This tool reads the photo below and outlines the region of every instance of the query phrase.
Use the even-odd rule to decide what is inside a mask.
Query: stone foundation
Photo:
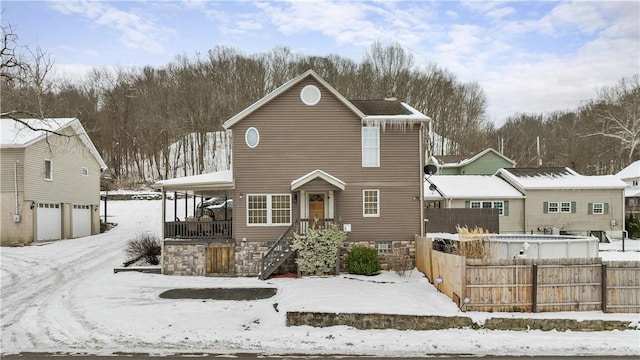
[[[386,251],[378,251],[382,270],[400,271],[407,271],[413,269],[415,266],[415,240],[408,240],[406,241],[390,241],[387,243],[391,243],[391,248]],[[375,250],[377,242],[373,241],[361,241],[357,242],[346,242],[340,252],[341,261],[340,262],[340,267],[341,271],[346,271],[345,264],[346,266],[345,258],[347,253],[352,247],[359,246],[374,248]]]
[[[205,242],[198,243],[191,241],[185,242],[166,240],[163,245],[162,258],[162,273],[168,275],[193,276],[204,276],[206,273],[206,251],[208,244]]]
[[[242,242],[238,245],[236,245],[235,260],[236,274],[239,276],[258,276],[262,257],[269,249],[273,243],[255,242]]]

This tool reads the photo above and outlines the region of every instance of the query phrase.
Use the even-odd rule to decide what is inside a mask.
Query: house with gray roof
[[[480,152],[472,155],[435,155],[430,158],[432,164],[438,167],[438,175],[493,175],[499,168],[515,168],[516,162],[508,158],[499,152],[491,148],[488,148]]]
[[[55,119],[0,119],[1,132],[0,151],[0,194],[1,198],[0,229],[0,244],[5,245],[18,245],[36,242],[80,237],[100,233],[99,207],[100,203],[100,180],[102,171],[107,167],[79,120],[75,118],[57,118]]]

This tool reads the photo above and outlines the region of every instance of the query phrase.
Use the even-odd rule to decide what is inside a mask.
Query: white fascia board
[[[292,181],[291,184],[291,190],[294,191],[300,187],[313,180],[319,178],[325,181],[335,187],[343,191],[345,190],[346,183],[336,177],[325,172],[319,169],[315,170],[301,177]]]

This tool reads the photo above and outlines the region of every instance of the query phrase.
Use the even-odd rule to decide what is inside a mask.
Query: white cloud
[[[130,12],[124,11],[104,3],[88,1],[59,1],[50,3],[51,8],[68,15],[80,15],[94,22],[94,24],[110,28],[120,33],[120,40],[126,48],[138,49],[142,49],[149,52],[158,53],[163,52],[163,47],[161,39],[169,30],[157,25],[146,17]]]

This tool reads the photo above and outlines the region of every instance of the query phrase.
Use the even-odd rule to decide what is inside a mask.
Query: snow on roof
[[[621,179],[625,179],[640,178],[640,160],[637,160],[626,167],[616,174],[614,175],[618,178]]]
[[[233,174],[232,170],[222,170],[224,171],[213,172],[204,174],[189,176],[157,181],[152,187],[162,189],[166,191],[181,190],[204,190],[227,189],[234,189],[234,183]]]
[[[439,167],[457,167],[461,166],[466,165],[475,161],[486,154],[492,152],[498,156],[504,159],[515,166],[516,162],[508,158],[499,152],[492,148],[488,148],[474,155],[467,155],[469,156],[461,155],[433,156],[432,157],[436,162]]]
[[[624,196],[627,197],[640,197],[640,188],[636,186],[637,187],[629,187],[625,188],[624,192]]]
[[[498,170],[497,175],[502,177],[517,187],[528,190],[577,189],[624,189],[627,185],[621,180],[612,175],[588,176],[579,174],[571,169],[567,168],[504,168]]]
[[[425,199],[443,198],[452,199],[471,199],[522,198],[525,196],[504,180],[494,175],[432,175],[425,183]],[[429,190],[429,184],[434,184],[438,190]]]
[[[0,121],[0,148],[19,148],[26,147],[51,135],[51,132],[60,132],[69,127],[73,130],[95,158],[102,170],[107,169],[107,166],[79,120],[76,118],[57,118],[35,119],[21,119],[17,121],[13,119],[3,118]]]
[[[21,119],[25,124],[8,118],[4,118],[0,120],[0,130],[1,128],[0,141],[0,145],[14,145],[17,147],[22,147],[47,136],[47,131],[54,132],[58,132],[71,124],[76,118],[33,119]],[[43,131],[35,131],[30,128],[39,129]]]

